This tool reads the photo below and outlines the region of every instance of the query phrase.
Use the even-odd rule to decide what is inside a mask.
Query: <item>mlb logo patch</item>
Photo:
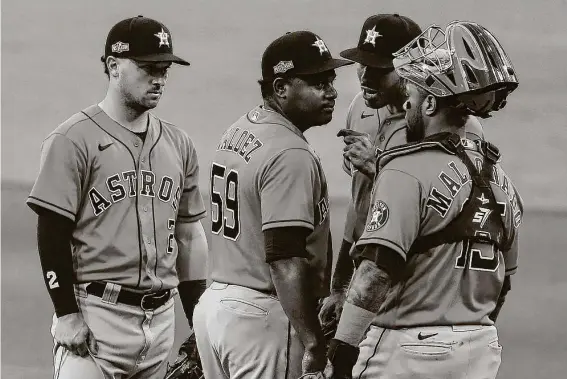
[[[111,46],[111,49],[113,53],[121,53],[125,51],[129,51],[129,43],[124,43],[120,41],[118,42],[117,42]]]
[[[386,204],[383,201],[379,200],[373,204],[372,209],[372,216],[366,227],[366,231],[371,232],[375,231],[379,229],[384,226],[387,221],[389,217],[389,210]]]

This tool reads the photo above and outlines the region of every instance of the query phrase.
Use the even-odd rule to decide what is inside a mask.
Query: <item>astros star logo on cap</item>
[[[163,45],[170,46],[169,44],[168,37],[169,37],[168,33],[163,30],[163,28],[162,27],[161,31],[155,34],[154,35],[159,38],[159,46],[157,47],[161,47]]]
[[[368,30],[366,30],[367,35],[365,40],[364,43],[369,43],[375,46],[375,41],[377,37],[381,37],[384,35],[382,35],[378,32],[375,29],[376,26],[373,26],[373,28]]]
[[[328,49],[325,44],[324,41],[317,37],[315,42],[311,45],[319,48],[319,51],[322,56],[324,52],[328,52]]]

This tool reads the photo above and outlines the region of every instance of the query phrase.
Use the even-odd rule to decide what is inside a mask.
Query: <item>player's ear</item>
[[[436,114],[440,109],[440,105],[439,101],[435,96],[428,94],[423,103],[424,111],[427,116],[432,116]]]
[[[283,98],[287,97],[287,90],[289,82],[286,78],[278,77],[273,80],[272,84],[273,86],[274,94],[276,97]]]
[[[108,70],[110,76],[115,78],[119,76],[119,72],[118,67],[119,64],[117,59],[116,58],[112,56],[108,56],[105,63],[106,63]]]

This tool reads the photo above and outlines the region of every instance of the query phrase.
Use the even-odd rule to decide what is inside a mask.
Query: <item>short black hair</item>
[[[423,100],[429,95],[433,96],[436,98],[439,108],[445,111],[447,120],[450,125],[454,126],[459,128],[464,127],[471,112],[459,101],[456,96],[438,97],[433,95],[429,92],[419,86],[416,86],[418,91],[421,95]]]
[[[261,79],[257,81],[260,86],[261,95],[263,99],[266,99],[272,96],[274,92],[273,85],[273,80],[267,80]]]
[[[100,59],[103,64],[104,68],[104,72],[106,75],[108,79],[109,77],[109,72],[108,67],[106,63],[106,60],[104,56],[103,55]]]
[[[260,84],[261,95],[263,99],[267,99],[272,97],[274,93],[274,89],[273,84],[275,79],[280,78],[284,79],[288,81],[289,81],[295,77],[296,76],[288,75],[279,75],[274,77],[266,79],[262,79],[258,80],[259,86]]]

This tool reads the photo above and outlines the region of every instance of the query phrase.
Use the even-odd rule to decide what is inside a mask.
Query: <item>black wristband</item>
[[[180,299],[187,319],[190,327],[193,328],[193,324],[192,319],[194,309],[200,297],[206,289],[206,280],[202,280],[184,281],[179,283],[178,288]]]
[[[40,261],[46,286],[52,300],[57,318],[68,314],[75,313],[79,311],[74,292],[73,281],[74,275],[71,244],[71,238],[74,227],[74,222],[67,218],[54,212],[46,210],[39,211],[37,231],[37,238]]]
[[[333,338],[330,340],[328,348],[327,357],[333,366],[333,371],[337,377],[341,377],[345,376],[350,377],[352,374],[352,369],[356,363],[359,353],[359,348],[355,347],[344,342]]]

